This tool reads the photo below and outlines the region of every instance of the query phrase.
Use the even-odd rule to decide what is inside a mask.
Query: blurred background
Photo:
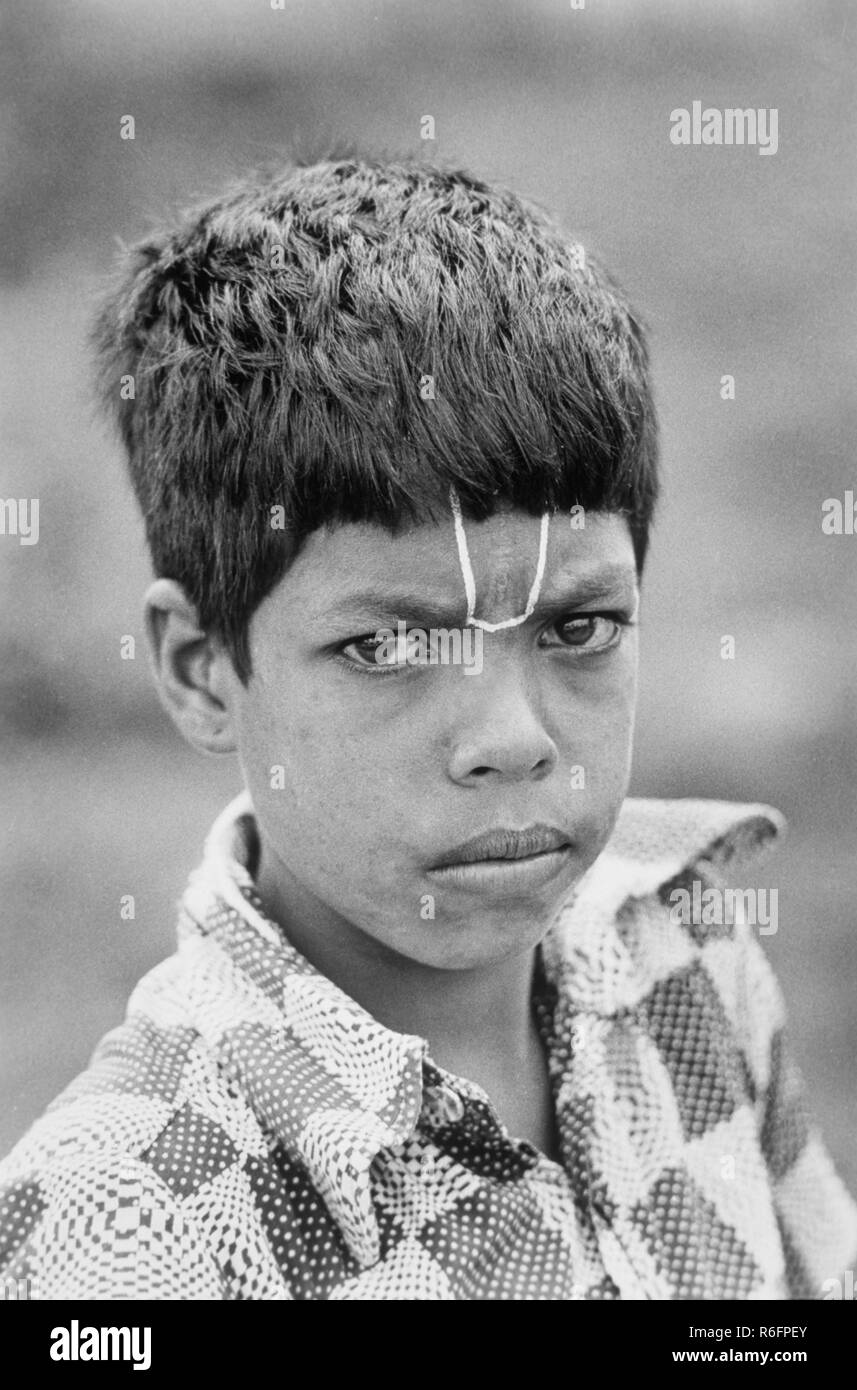
[[[855,933],[857,787],[857,536],[822,534],[821,502],[855,487],[855,10],[848,0],[718,0],[589,0],[577,11],[565,0],[286,0],[282,11],[256,0],[9,0],[2,23],[2,202],[0,310],[4,381],[0,496],[40,498],[39,544],[0,536],[0,738],[2,742],[2,941],[0,945],[0,1153],[86,1062],[99,1036],[121,1019],[131,986],[173,947],[176,902],[213,816],[240,786],[235,763],[192,754],[161,712],[147,675],[140,613],[149,565],[117,444],[96,419],[88,382],[86,339],[94,295],[120,246],[257,162],[345,138],[374,149],[450,159],[547,204],[612,269],[650,325],[663,432],[665,493],[645,585],[641,701],[632,792],[769,801],[787,814],[791,835],[757,882],[779,888],[779,933],[764,939],[790,1004],[794,1045],[837,1166],[857,1191],[854,1079],[857,1059],[857,939]],[[778,109],[779,152],[762,158],[754,148],[676,147],[669,142],[670,110],[692,104]],[[136,920],[120,920],[120,896],[135,896]],[[434,116],[436,141],[420,140],[421,117]],[[135,140],[119,139],[122,116],[135,116]],[[721,400],[722,375],[735,376],[735,401]],[[735,660],[720,659],[722,635],[735,637]],[[136,637],[136,659],[120,659],[123,636]]]

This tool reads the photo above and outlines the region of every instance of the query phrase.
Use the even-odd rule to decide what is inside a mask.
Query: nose
[[[448,771],[452,780],[461,786],[473,786],[489,781],[502,782],[535,781],[544,779],[557,765],[559,754],[557,746],[547,730],[522,675],[511,670],[489,674],[484,670],[463,693],[459,682],[455,711],[455,737],[449,758]]]

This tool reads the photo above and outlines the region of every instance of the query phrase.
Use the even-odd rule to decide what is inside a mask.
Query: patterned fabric
[[[434,1065],[424,1040],[387,1030],[311,966],[264,916],[249,872],[257,831],[246,795],[219,817],[183,901],[177,953],[145,976],[131,997],[126,1022],[103,1038],[88,1069],[67,1088],[0,1166],[0,1274],[27,1281],[43,1299],[516,1300],[816,1297],[851,1264],[857,1251],[857,1213],[802,1109],[800,1083],[783,1046],[781,996],[760,945],[750,927],[683,927],[671,921],[669,893],[682,885],[740,883],[736,874],[781,825],[769,808],[690,801],[626,801],[609,844],[558,915],[538,954],[533,1004],[549,1057],[563,1163],[558,1165],[507,1132],[481,1088]]]

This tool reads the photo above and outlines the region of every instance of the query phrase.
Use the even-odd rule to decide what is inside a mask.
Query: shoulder
[[[604,853],[611,861],[625,865],[629,877],[635,874],[637,891],[655,891],[668,885],[672,879],[694,865],[707,865],[715,870],[748,868],[785,833],[785,821],[780,812],[763,803],[736,803],[713,800],[626,798]]]
[[[647,1004],[657,1008],[667,997],[676,1008],[683,993],[701,1003],[704,994],[717,996],[710,1003],[736,1027],[741,1026],[750,976],[758,1013],[774,1027],[780,1006],[759,942],[753,939],[746,890],[751,890],[762,860],[784,833],[785,823],[779,812],[766,805],[691,799],[661,800],[627,798],[604,850],[559,913],[548,949],[563,966],[567,989],[577,1004],[605,1014]]]
[[[183,1006],[178,986],[176,957],[172,957],[146,975],[133,992],[124,1021],[101,1038],[86,1069],[59,1094],[0,1166],[2,1178],[60,1161],[105,1151],[139,1154],[152,1144],[180,1105],[183,1084],[194,1055],[198,1054],[200,1039]]]
[[[167,1182],[142,1157],[110,1147],[46,1158],[27,1169],[21,1164],[2,1174],[0,1185],[0,1278],[27,1282],[35,1299],[218,1299],[224,1296],[216,1261],[197,1224],[186,1214]]]
[[[140,981],[130,1000],[126,1020],[101,1040],[88,1067],[52,1103],[0,1165],[0,1269],[5,1277],[35,1280],[39,1297],[146,1298],[223,1298],[214,1232],[212,1183],[252,1151],[264,1151],[259,1130],[221,1076],[214,1053],[191,1020],[182,986],[183,963],[173,956]]]

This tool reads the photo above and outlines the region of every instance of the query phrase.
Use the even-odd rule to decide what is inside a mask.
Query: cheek
[[[384,727],[376,720],[370,736],[355,733],[354,721],[343,717],[342,704],[330,705],[317,693],[293,688],[278,683],[276,698],[270,697],[270,686],[260,686],[246,702],[242,711],[239,739],[243,772],[256,807],[288,828],[290,837],[314,842],[353,839],[360,826],[376,825],[384,803],[389,804],[389,770],[383,757]],[[372,818],[366,816],[367,803],[372,805]]]
[[[625,689],[617,689],[610,701],[603,706],[593,724],[591,750],[594,765],[600,768],[605,785],[609,784],[612,789],[623,789],[629,773],[636,703],[635,683],[631,679]]]
[[[597,753],[611,759],[611,749],[615,756],[622,757],[632,732],[637,701],[637,665],[635,648],[631,647],[621,662],[596,679],[553,689],[554,709],[554,736],[563,750],[587,749],[591,758]]]
[[[576,769],[571,781],[574,796],[578,797],[583,822],[590,822],[593,840],[604,839],[626,794],[630,777],[636,697],[636,665],[630,659],[625,669],[596,693],[595,688],[574,701],[572,708],[567,709],[559,734],[560,764],[558,770],[562,779],[567,777],[569,768]]]

